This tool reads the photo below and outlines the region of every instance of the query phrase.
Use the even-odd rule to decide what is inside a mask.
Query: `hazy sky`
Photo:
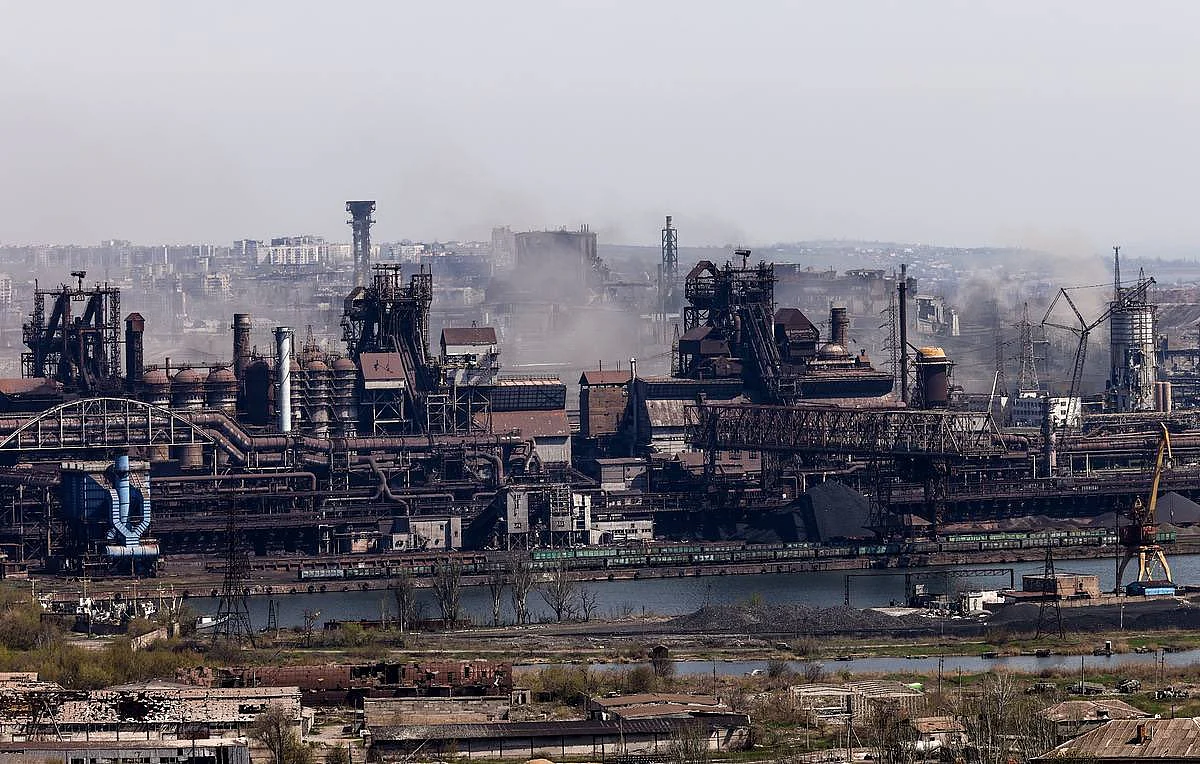
[[[773,1],[481,2],[48,2],[0,0],[0,242],[211,241],[310,232],[348,240],[342,207],[347,198],[377,198],[377,239],[483,237],[494,223],[523,228],[589,223],[609,242],[656,242],[663,214],[674,214],[686,245],[849,237],[959,244],[1059,244],[1106,251],[1108,244],[1200,252],[1200,215],[1196,214],[1200,125],[1200,3],[1093,0],[1074,2]]]

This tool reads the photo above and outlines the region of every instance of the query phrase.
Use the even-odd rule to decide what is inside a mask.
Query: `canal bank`
[[[962,589],[993,589],[1008,585],[1008,575],[958,577],[957,572],[1012,567],[1014,578],[1043,571],[1042,561],[1020,561],[1002,565],[980,564],[911,568],[838,570],[717,576],[690,576],[582,582],[596,601],[596,617],[624,619],[640,616],[676,616],[693,612],[709,604],[744,602],[752,599],[766,603],[832,606],[845,604],[848,581],[854,607],[883,607],[905,599],[905,574],[920,573],[933,586]],[[383,619],[396,611],[392,592],[351,588],[312,592],[302,591],[286,596],[261,596],[249,598],[250,615],[254,624],[265,625],[270,607],[274,607],[280,627],[302,627],[305,611],[320,613],[321,620]],[[1097,575],[1102,589],[1111,590],[1115,579],[1115,561],[1109,557],[1058,561],[1058,571]],[[487,587],[473,586],[462,589],[461,604],[464,616],[479,624],[491,624],[492,599]],[[1179,583],[1200,582],[1200,554],[1174,555],[1171,563]],[[554,613],[536,590],[529,593],[530,618],[534,621],[551,621]],[[186,602],[197,613],[215,614],[219,600],[211,597],[192,597]],[[429,617],[437,613],[433,593],[427,588],[417,590],[418,601]],[[507,589],[501,600],[501,621],[511,624],[515,618]]]

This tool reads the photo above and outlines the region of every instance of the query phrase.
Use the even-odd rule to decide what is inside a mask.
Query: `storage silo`
[[[227,367],[216,367],[210,371],[205,382],[206,396],[206,404],[208,408],[224,412],[232,418],[236,415],[238,386],[238,380],[233,371]]]
[[[333,378],[331,390],[334,416],[339,433],[345,436],[353,436],[357,431],[358,420],[357,377],[358,373],[356,364],[350,358],[342,357],[334,361],[332,367]]]
[[[206,375],[194,368],[183,368],[174,375],[171,386],[173,407],[182,410],[200,410],[204,408],[205,402],[204,380]]]
[[[323,437],[329,434],[332,416],[332,369],[319,358],[314,358],[305,363],[305,372],[307,393],[306,408],[306,417],[308,425],[316,435]]]

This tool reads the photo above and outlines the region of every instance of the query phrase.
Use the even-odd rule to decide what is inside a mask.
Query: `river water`
[[[976,656],[945,656],[941,658],[940,671],[949,680],[958,673],[969,674],[990,671],[1009,671],[1035,674],[1044,670],[1053,670],[1079,673],[1082,667],[1085,677],[1101,673],[1119,673],[1123,666],[1141,665],[1152,666],[1161,658],[1169,666],[1190,666],[1200,663],[1200,650],[1188,650],[1179,652],[1138,654],[1130,653],[1102,656],[1054,655],[1042,657],[1026,655],[987,659]],[[935,676],[939,673],[939,656],[924,656],[912,658],[882,657],[860,658],[849,661],[817,660],[830,675],[845,672],[851,674],[908,673]],[[675,662],[676,673],[683,675],[705,675],[715,672],[720,675],[742,675],[767,669],[767,661],[716,661],[683,660]],[[595,671],[626,670],[640,664],[610,664],[590,664],[589,669]],[[517,664],[515,670],[535,670],[558,664]],[[796,669],[799,664],[792,662],[791,666]]]
[[[822,606],[841,605],[845,600],[848,574],[851,602],[856,607],[884,606],[904,602],[905,573],[1013,568],[1017,587],[1023,574],[1042,572],[1043,562],[1020,562],[1008,564],[962,566],[944,568],[832,571],[731,576],[711,576],[588,582],[584,584],[594,592],[598,602],[597,615],[603,617],[649,614],[678,615],[695,611],[706,604],[744,602],[753,597],[768,603],[799,603]],[[334,591],[331,583],[327,592],[289,594],[273,599],[280,627],[302,626],[306,610],[319,612],[319,622],[330,620],[377,619],[396,612],[390,591]],[[1112,558],[1059,561],[1057,571],[1099,575],[1102,590],[1112,590],[1115,578],[1115,563]],[[492,601],[486,586],[463,588],[461,601],[465,615],[480,623],[490,623]],[[997,577],[948,578],[928,581],[932,591],[1003,588],[1008,585],[1008,574]],[[1175,580],[1181,584],[1200,581],[1200,555],[1185,555],[1170,558]],[[250,614],[253,625],[261,629],[267,622],[270,597],[250,597]],[[532,620],[549,619],[552,611],[535,591],[528,598]],[[215,614],[218,602],[211,598],[190,598],[187,603],[197,614]],[[436,617],[437,611],[431,590],[421,588],[417,593],[428,617]],[[506,590],[503,605],[504,618],[511,623],[513,613]],[[1127,569],[1126,578],[1136,573]]]

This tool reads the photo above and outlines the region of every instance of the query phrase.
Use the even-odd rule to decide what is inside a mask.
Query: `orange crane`
[[[1122,549],[1116,575],[1116,591],[1120,593],[1123,574],[1129,563],[1136,558],[1138,563],[1138,573],[1137,582],[1160,581],[1166,583],[1171,582],[1171,571],[1162,547],[1157,543],[1157,531],[1156,508],[1160,483],[1166,461],[1172,457],[1169,432],[1165,424],[1160,423],[1162,430],[1157,449],[1155,471],[1148,500],[1145,504],[1138,496],[1129,511],[1129,524],[1119,528],[1119,543]]]

